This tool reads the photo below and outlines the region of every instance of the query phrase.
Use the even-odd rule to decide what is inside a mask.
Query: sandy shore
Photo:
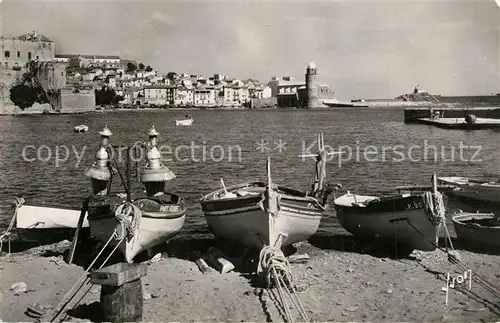
[[[500,320],[500,300],[473,281],[471,291],[461,288],[450,290],[448,307],[445,307],[445,293],[440,289],[446,285],[446,273],[461,274],[456,266],[448,262],[445,254],[437,250],[433,252],[415,252],[407,259],[392,259],[369,250],[374,248],[358,246],[351,237],[339,238],[335,236],[317,236],[297,246],[296,254],[307,254],[311,257],[306,264],[292,264],[294,279],[298,285],[305,284],[307,289],[299,294],[310,320],[315,321],[408,321],[491,322]],[[148,275],[142,279],[145,296],[143,321],[285,321],[275,304],[271,293],[259,294],[260,289],[252,287],[249,276],[235,271],[224,275],[214,271],[203,274],[187,255],[197,248],[205,249],[216,242],[212,239],[201,241],[172,241],[162,254],[162,260],[148,264]],[[68,265],[63,260],[63,253],[69,244],[64,242],[56,245],[34,248],[2,256],[1,261],[1,293],[2,307],[1,320],[6,321],[34,321],[23,313],[30,304],[37,303],[43,306],[55,306],[82,273],[84,260],[76,265]],[[473,275],[480,275],[493,285],[500,287],[500,256],[460,251],[463,263],[472,270]],[[95,286],[83,301],[71,314],[70,321],[97,320],[99,294],[100,286]],[[27,284],[27,291],[16,295],[10,288],[14,283],[23,281]],[[297,321],[301,320],[294,309]]]

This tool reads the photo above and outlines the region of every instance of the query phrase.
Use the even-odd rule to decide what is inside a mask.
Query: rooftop
[[[11,38],[25,41],[33,41],[50,42],[54,42],[45,36],[40,34],[39,34],[35,31],[34,30],[31,34],[27,33],[20,36],[13,37]]]

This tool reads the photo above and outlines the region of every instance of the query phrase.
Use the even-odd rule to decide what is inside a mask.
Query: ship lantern
[[[109,148],[110,144],[110,137],[113,133],[107,128],[107,124],[100,133],[101,137],[101,141],[100,146],[97,151],[95,155],[94,161],[91,167],[86,170],[85,175],[86,176],[91,178],[92,184],[93,193],[99,195],[107,195],[108,184],[111,178],[111,173],[109,165],[111,157]]]
[[[175,178],[175,174],[161,163],[161,154],[157,147],[157,138],[159,134],[153,126],[148,133],[149,137],[148,150],[146,156],[147,160],[147,164],[143,172],[141,180],[144,184],[146,189],[146,195],[151,196],[158,195],[164,193],[165,182]]]

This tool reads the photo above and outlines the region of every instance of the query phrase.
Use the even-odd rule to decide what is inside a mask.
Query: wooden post
[[[146,275],[147,271],[145,264],[138,264],[118,263],[90,273],[91,283],[101,285],[100,300],[104,322],[139,322],[142,320],[143,308],[143,294],[141,277]]]
[[[88,209],[89,203],[89,198],[86,198],[83,202],[81,212],[73,239],[72,243],[72,247],[70,253],[69,252],[68,264],[72,264],[72,263],[78,240],[79,232],[83,224],[84,219]]]
[[[438,191],[437,186],[437,178],[435,173],[433,173],[432,178],[432,182],[433,194],[437,194]]]

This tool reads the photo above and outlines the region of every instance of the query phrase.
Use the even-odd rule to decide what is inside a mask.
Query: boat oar
[[[72,247],[70,253],[69,252],[68,264],[72,264],[72,263],[78,240],[79,232],[83,224],[84,219],[88,209],[89,202],[89,198],[86,198],[83,203],[82,206],[81,212],[73,239],[72,243]]]

